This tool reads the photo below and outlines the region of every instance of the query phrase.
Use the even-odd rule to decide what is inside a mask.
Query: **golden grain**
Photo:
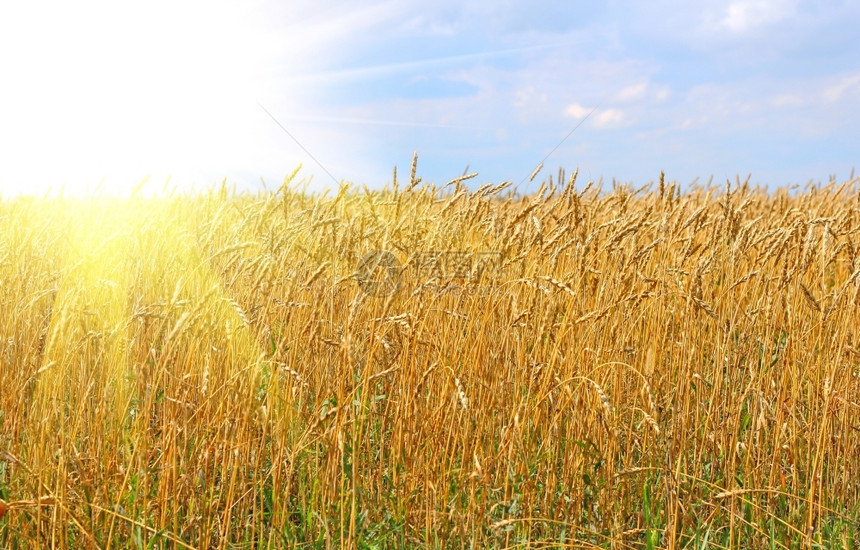
[[[407,189],[367,190],[342,185],[335,197],[304,194],[286,184],[275,193],[235,193],[223,186],[208,193],[105,203],[89,199],[0,200],[0,500],[0,547],[298,547],[311,541],[321,547],[647,547],[840,547],[855,531],[860,442],[857,314],[860,298],[860,181],[768,193],[745,182],[683,186],[662,174],[654,186],[575,189],[577,173],[547,178],[533,194],[502,193],[511,183],[466,188],[470,173],[451,180],[452,190],[420,182],[414,155]],[[365,295],[355,274],[360,258],[370,250],[391,250],[406,259],[397,293]],[[481,277],[446,260],[499,253],[492,275]],[[438,266],[418,266],[430,250]]]

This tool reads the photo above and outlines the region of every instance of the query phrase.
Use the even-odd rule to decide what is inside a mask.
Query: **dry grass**
[[[858,547],[860,452],[860,192],[857,181],[768,194],[743,184],[682,190],[661,177],[657,190],[575,188],[575,176],[558,187],[550,179],[532,196],[503,195],[506,185],[468,190],[460,177],[441,190],[422,183],[413,164],[408,187],[371,193],[342,188],[334,197],[305,196],[286,185],[276,193],[249,196],[222,189],[201,195],[148,199],[13,199],[0,203],[0,548],[187,548],[374,547],[775,548]],[[378,249],[390,250],[405,267],[397,294],[365,295],[355,270],[362,257]],[[427,251],[497,252],[489,269],[467,265],[450,279],[456,257],[461,268],[479,256],[435,256]]]

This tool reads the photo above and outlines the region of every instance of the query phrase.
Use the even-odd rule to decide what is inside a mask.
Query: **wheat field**
[[[219,187],[206,192],[125,198],[8,198],[0,200],[0,548],[770,548],[857,548],[860,544],[860,333],[860,180],[769,192],[742,182],[683,186],[663,179],[639,190],[622,184],[606,190],[561,172],[524,197],[505,185],[468,186],[462,177],[443,187],[421,183],[414,166],[409,180],[377,192],[346,185],[328,195],[299,192],[292,175],[278,191],[250,193]]]

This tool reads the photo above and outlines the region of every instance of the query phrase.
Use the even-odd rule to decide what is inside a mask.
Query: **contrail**
[[[533,178],[542,167],[543,163],[578,129],[601,105],[598,104],[551,150],[537,165],[531,174],[524,177],[521,181],[519,185],[522,185],[529,177]]]
[[[328,71],[297,76],[288,80],[292,82],[309,82],[321,80],[340,80],[365,78],[435,66],[453,64],[505,56],[528,51],[536,51],[557,48],[574,44],[579,42],[564,42],[562,43],[527,46],[491,51],[439,57],[403,62]]]
[[[280,128],[304,151],[338,186],[340,183],[331,172],[327,170],[317,158],[306,148],[302,144],[287,128],[259,102],[257,104]]]
[[[444,129],[469,130],[485,130],[485,128],[471,126],[455,125],[450,125],[434,123],[408,122],[379,119],[347,118],[335,117],[290,117],[289,120],[300,122],[317,122],[330,123],[361,124],[387,126],[435,128]]]

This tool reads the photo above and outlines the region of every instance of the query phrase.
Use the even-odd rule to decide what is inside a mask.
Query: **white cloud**
[[[845,77],[838,83],[828,88],[823,92],[823,96],[827,101],[832,102],[838,101],[840,99],[848,92],[853,91],[856,93],[860,93],[860,74],[857,74]]]
[[[564,115],[577,119],[581,119],[587,116],[591,112],[593,108],[583,106],[578,103],[573,103],[567,107],[564,111]]]
[[[662,102],[668,99],[671,94],[671,89],[667,86],[663,85],[657,86],[647,81],[625,87],[615,95],[615,99],[620,102],[639,102],[646,100]]]
[[[648,89],[648,82],[641,82],[641,83],[628,86],[621,90],[617,95],[617,100],[626,102],[633,101],[643,98],[645,96]]]
[[[624,118],[623,112],[617,109],[609,108],[596,113],[594,125],[599,128],[607,128],[617,126]]]
[[[442,22],[436,21],[431,17],[426,14],[422,14],[413,17],[406,22],[403,26],[403,30],[413,35],[441,37],[446,38],[455,36],[457,30],[453,22],[446,21]]]
[[[803,107],[804,101],[798,94],[785,93],[776,96],[771,99],[771,105],[777,109]]]
[[[723,27],[735,33],[742,33],[757,27],[781,20],[793,14],[795,10],[795,0],[737,0],[729,4],[727,12],[721,22]]]

